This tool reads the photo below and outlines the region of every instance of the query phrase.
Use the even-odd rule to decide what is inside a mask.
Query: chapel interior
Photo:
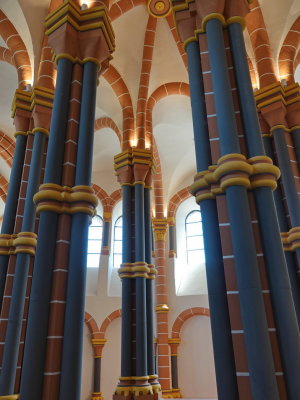
[[[300,0],[0,0],[0,400],[153,400],[174,398],[212,400],[300,400]]]

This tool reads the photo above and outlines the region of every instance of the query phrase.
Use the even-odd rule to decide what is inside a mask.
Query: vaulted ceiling
[[[97,95],[93,182],[109,194],[119,188],[113,169],[113,156],[120,152],[120,143],[125,117],[134,118],[137,124],[136,113],[140,110],[142,98],[146,97],[147,102],[145,119],[152,119],[152,128],[155,141],[156,157],[160,162],[164,192],[164,205],[167,209],[168,202],[174,194],[191,183],[195,172],[195,162],[190,104],[189,100],[186,58],[179,42],[172,14],[165,18],[155,18],[148,13],[146,0],[118,0],[111,3],[109,12],[116,37],[116,48],[110,68],[100,79]],[[10,110],[12,100],[22,72],[24,82],[34,84],[37,77],[45,28],[43,23],[50,6],[50,0],[2,0],[0,6],[0,131],[13,139],[14,128]],[[288,46],[293,46],[293,56],[294,68],[299,62],[300,23],[294,23],[300,15],[300,0],[259,0],[252,3],[252,12],[259,11],[260,17],[254,30],[245,30],[245,39],[249,58],[252,62],[254,71],[253,76],[257,78],[257,61],[253,47],[253,36],[257,30],[266,30],[274,63],[274,69],[278,79],[281,79],[278,60],[284,43]],[[14,35],[23,43],[22,51],[27,53],[27,66],[21,68],[15,58],[21,54],[12,48],[11,39]],[[8,181],[10,168],[9,163],[0,157],[0,175]],[[9,33],[2,32],[6,17],[12,25]],[[285,41],[292,25],[295,36],[290,44]],[[51,3],[53,7],[61,2],[57,0]],[[0,156],[5,151],[0,149]]]

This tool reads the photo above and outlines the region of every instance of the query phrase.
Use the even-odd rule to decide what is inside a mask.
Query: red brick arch
[[[31,83],[33,78],[31,65],[30,60],[25,44],[12,23],[0,9],[0,34],[5,42],[12,55],[17,70],[19,85],[19,89],[25,89],[27,83]]]
[[[121,309],[117,309],[119,310],[116,310],[111,313],[105,318],[100,327],[100,334],[101,338],[105,338],[105,336],[107,328],[109,325],[113,320],[118,318],[121,317]]]
[[[179,191],[170,199],[168,207],[168,218],[174,218],[177,210],[180,204],[188,198],[191,197],[191,193],[189,191],[189,187],[185,187]]]
[[[204,316],[209,317],[210,315],[210,311],[208,308],[198,307],[194,307],[185,310],[179,314],[174,323],[172,329],[172,339],[179,338],[180,338],[181,330],[183,325],[185,321],[195,316]]]
[[[190,92],[188,83],[183,82],[171,82],[164,84],[157,88],[149,97],[147,101],[146,112],[146,120],[147,134],[152,137],[152,112],[155,105],[162,99],[168,96],[173,95],[179,95],[190,96]]]
[[[87,326],[88,327],[91,338],[91,342],[94,352],[95,356],[100,356],[102,355],[102,351],[106,341],[105,336],[106,330],[109,324],[115,319],[121,316],[121,311],[122,310],[118,309],[109,314],[102,323],[100,328],[99,328],[97,323],[93,317],[92,316],[92,315],[87,312],[85,312],[85,316],[84,321]],[[102,343],[93,343],[93,339],[102,339]]]
[[[95,124],[94,127],[95,131],[98,130],[105,128],[109,128],[113,130],[116,134],[118,138],[120,143],[122,142],[122,133],[115,123],[111,118],[107,117],[102,117],[95,120]]]
[[[93,184],[93,188],[96,195],[100,201],[103,207],[103,212],[111,213],[113,209],[117,202],[121,200],[121,189],[118,189],[113,192],[109,195],[104,189],[99,186],[95,184]]]
[[[0,61],[2,61],[10,64],[14,67],[15,67],[15,63],[12,54],[9,49],[8,49],[4,47],[0,46]]]
[[[294,62],[297,56],[297,52],[299,51],[300,35],[300,17],[298,17],[291,27],[284,41],[280,51],[278,63],[279,67],[280,79],[286,79],[288,84],[294,83]]]
[[[259,78],[260,88],[267,86],[277,81],[273,60],[273,56],[268,34],[261,9],[258,0],[253,0],[250,7],[251,11],[246,18],[246,24],[250,37],[254,53],[256,64],[256,66]]]
[[[120,0],[118,1],[112,5],[109,11],[109,16],[111,20],[112,21],[113,21],[133,8],[140,5],[145,4],[146,4],[146,0],[130,0],[132,1],[124,0]]]
[[[148,21],[145,34],[143,51],[142,62],[142,66],[141,70],[137,104],[136,119],[136,136],[137,141],[136,146],[143,149],[150,146],[150,140],[147,144],[146,139],[145,125],[146,117],[146,110],[148,94],[152,63],[153,55],[154,45],[156,34],[157,19],[150,15]]]
[[[13,139],[12,139],[7,135],[1,131],[0,132],[0,156],[5,160],[7,164],[11,167],[12,163],[13,156],[15,148],[15,143]]]
[[[107,71],[104,72],[103,76],[111,86],[117,97],[119,101],[122,110],[123,118],[123,135],[122,150],[127,150],[130,146],[130,141],[133,137],[134,129],[134,116],[131,96],[129,92],[128,88],[123,79],[117,70],[111,64]]]
[[[100,338],[99,337],[99,329],[97,324],[94,318],[87,312],[85,312],[85,316],[84,321],[88,328],[92,339]]]

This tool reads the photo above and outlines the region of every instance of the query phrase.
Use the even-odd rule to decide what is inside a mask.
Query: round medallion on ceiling
[[[147,5],[148,9],[148,12],[153,16],[157,18],[164,17],[165,17],[170,13],[171,9],[171,5],[169,0],[149,0]]]

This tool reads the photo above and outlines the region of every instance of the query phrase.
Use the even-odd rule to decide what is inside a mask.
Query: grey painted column
[[[70,398],[73,400],[79,400],[81,392],[81,378],[83,343],[83,336],[85,305],[86,271],[87,255],[88,233],[90,216],[86,213],[81,212],[73,214],[71,227],[67,290],[65,314],[64,335],[62,358],[62,366],[60,388],[60,399],[63,400]],[[75,186],[91,186],[95,110],[98,70],[98,64],[88,61],[83,68],[83,82],[79,125],[77,159],[75,181]]]
[[[201,202],[201,209],[204,243],[209,303],[211,318],[210,318],[212,333],[215,366],[217,387],[219,400],[225,400],[229,399],[236,400],[239,398],[237,385],[235,365],[228,307],[224,269],[216,200],[211,199]],[[191,102],[196,155],[197,171],[207,170],[209,165],[212,163],[211,157],[205,100],[201,65],[200,58],[200,51],[198,42],[192,42],[187,45],[186,49],[188,58],[188,67],[191,97]]]
[[[268,275],[273,307],[279,339],[284,372],[289,398],[295,400],[300,398],[300,381],[297,377],[297,371],[300,366],[300,339],[298,325],[294,307],[293,299],[281,238],[271,187],[259,187],[254,190],[255,201],[259,220],[267,271]],[[252,88],[241,25],[239,23],[229,24],[229,32],[241,109],[249,156],[253,157],[264,154],[264,149],[260,131],[255,102],[252,93]],[[282,133],[274,134],[275,144],[279,139],[281,143],[277,148],[279,161],[283,157],[282,150],[284,137]],[[300,226],[300,209],[298,200],[299,222],[297,226]],[[287,178],[282,170],[283,178],[283,183]],[[279,164],[285,168],[282,160]]]
[[[49,305],[51,295],[52,273],[55,251],[57,224],[58,215],[53,212],[47,211],[40,214],[37,248],[36,252],[29,307],[27,327],[21,381],[20,393],[22,400],[41,400],[42,396],[43,374],[44,370],[46,346],[46,340],[48,333],[48,327]],[[72,74],[72,62],[67,59],[60,59],[58,62],[58,67],[56,87],[54,98],[52,118],[50,128],[50,133],[45,170],[44,183],[51,183],[60,184],[62,167],[64,152],[64,145],[68,116],[69,96]]]
[[[99,393],[101,392],[101,383],[100,385],[101,379],[101,357],[95,357],[94,360],[94,373],[93,388],[93,392],[98,394]]]
[[[177,252],[176,239],[176,233],[175,220],[173,223],[173,220],[171,225],[169,222],[169,257],[173,257],[176,256]]]
[[[20,133],[16,135],[16,142],[10,177],[6,202],[3,217],[1,229],[1,234],[12,234],[14,229],[15,220],[16,214],[23,168],[27,139],[27,133],[22,134]],[[0,307],[1,309],[3,295],[5,286],[8,263],[9,259],[9,255],[0,255]]]
[[[31,254],[24,252],[16,254],[16,260],[15,273],[13,282],[12,295],[7,328],[0,379],[0,395],[13,394],[19,353],[19,349],[24,311],[26,292]],[[21,232],[33,232],[35,223],[35,206],[33,202],[33,196],[38,190],[40,182],[42,162],[44,153],[45,139],[45,133],[39,132],[35,132],[28,181],[22,226]]]
[[[243,186],[227,186],[226,193],[227,206],[231,230],[232,240],[239,294],[245,341],[252,393],[255,400],[263,400],[267,399],[280,400],[276,380],[271,346],[260,283],[259,273],[247,194],[247,189]],[[216,19],[212,19],[207,22],[206,27],[210,65],[211,69],[218,128],[220,135],[221,155],[240,153],[240,149],[230,84],[226,57],[222,23]]]
[[[178,383],[178,367],[177,363],[178,359],[177,354],[175,355],[171,355],[171,367],[172,385],[172,389],[177,389],[179,388]]]

